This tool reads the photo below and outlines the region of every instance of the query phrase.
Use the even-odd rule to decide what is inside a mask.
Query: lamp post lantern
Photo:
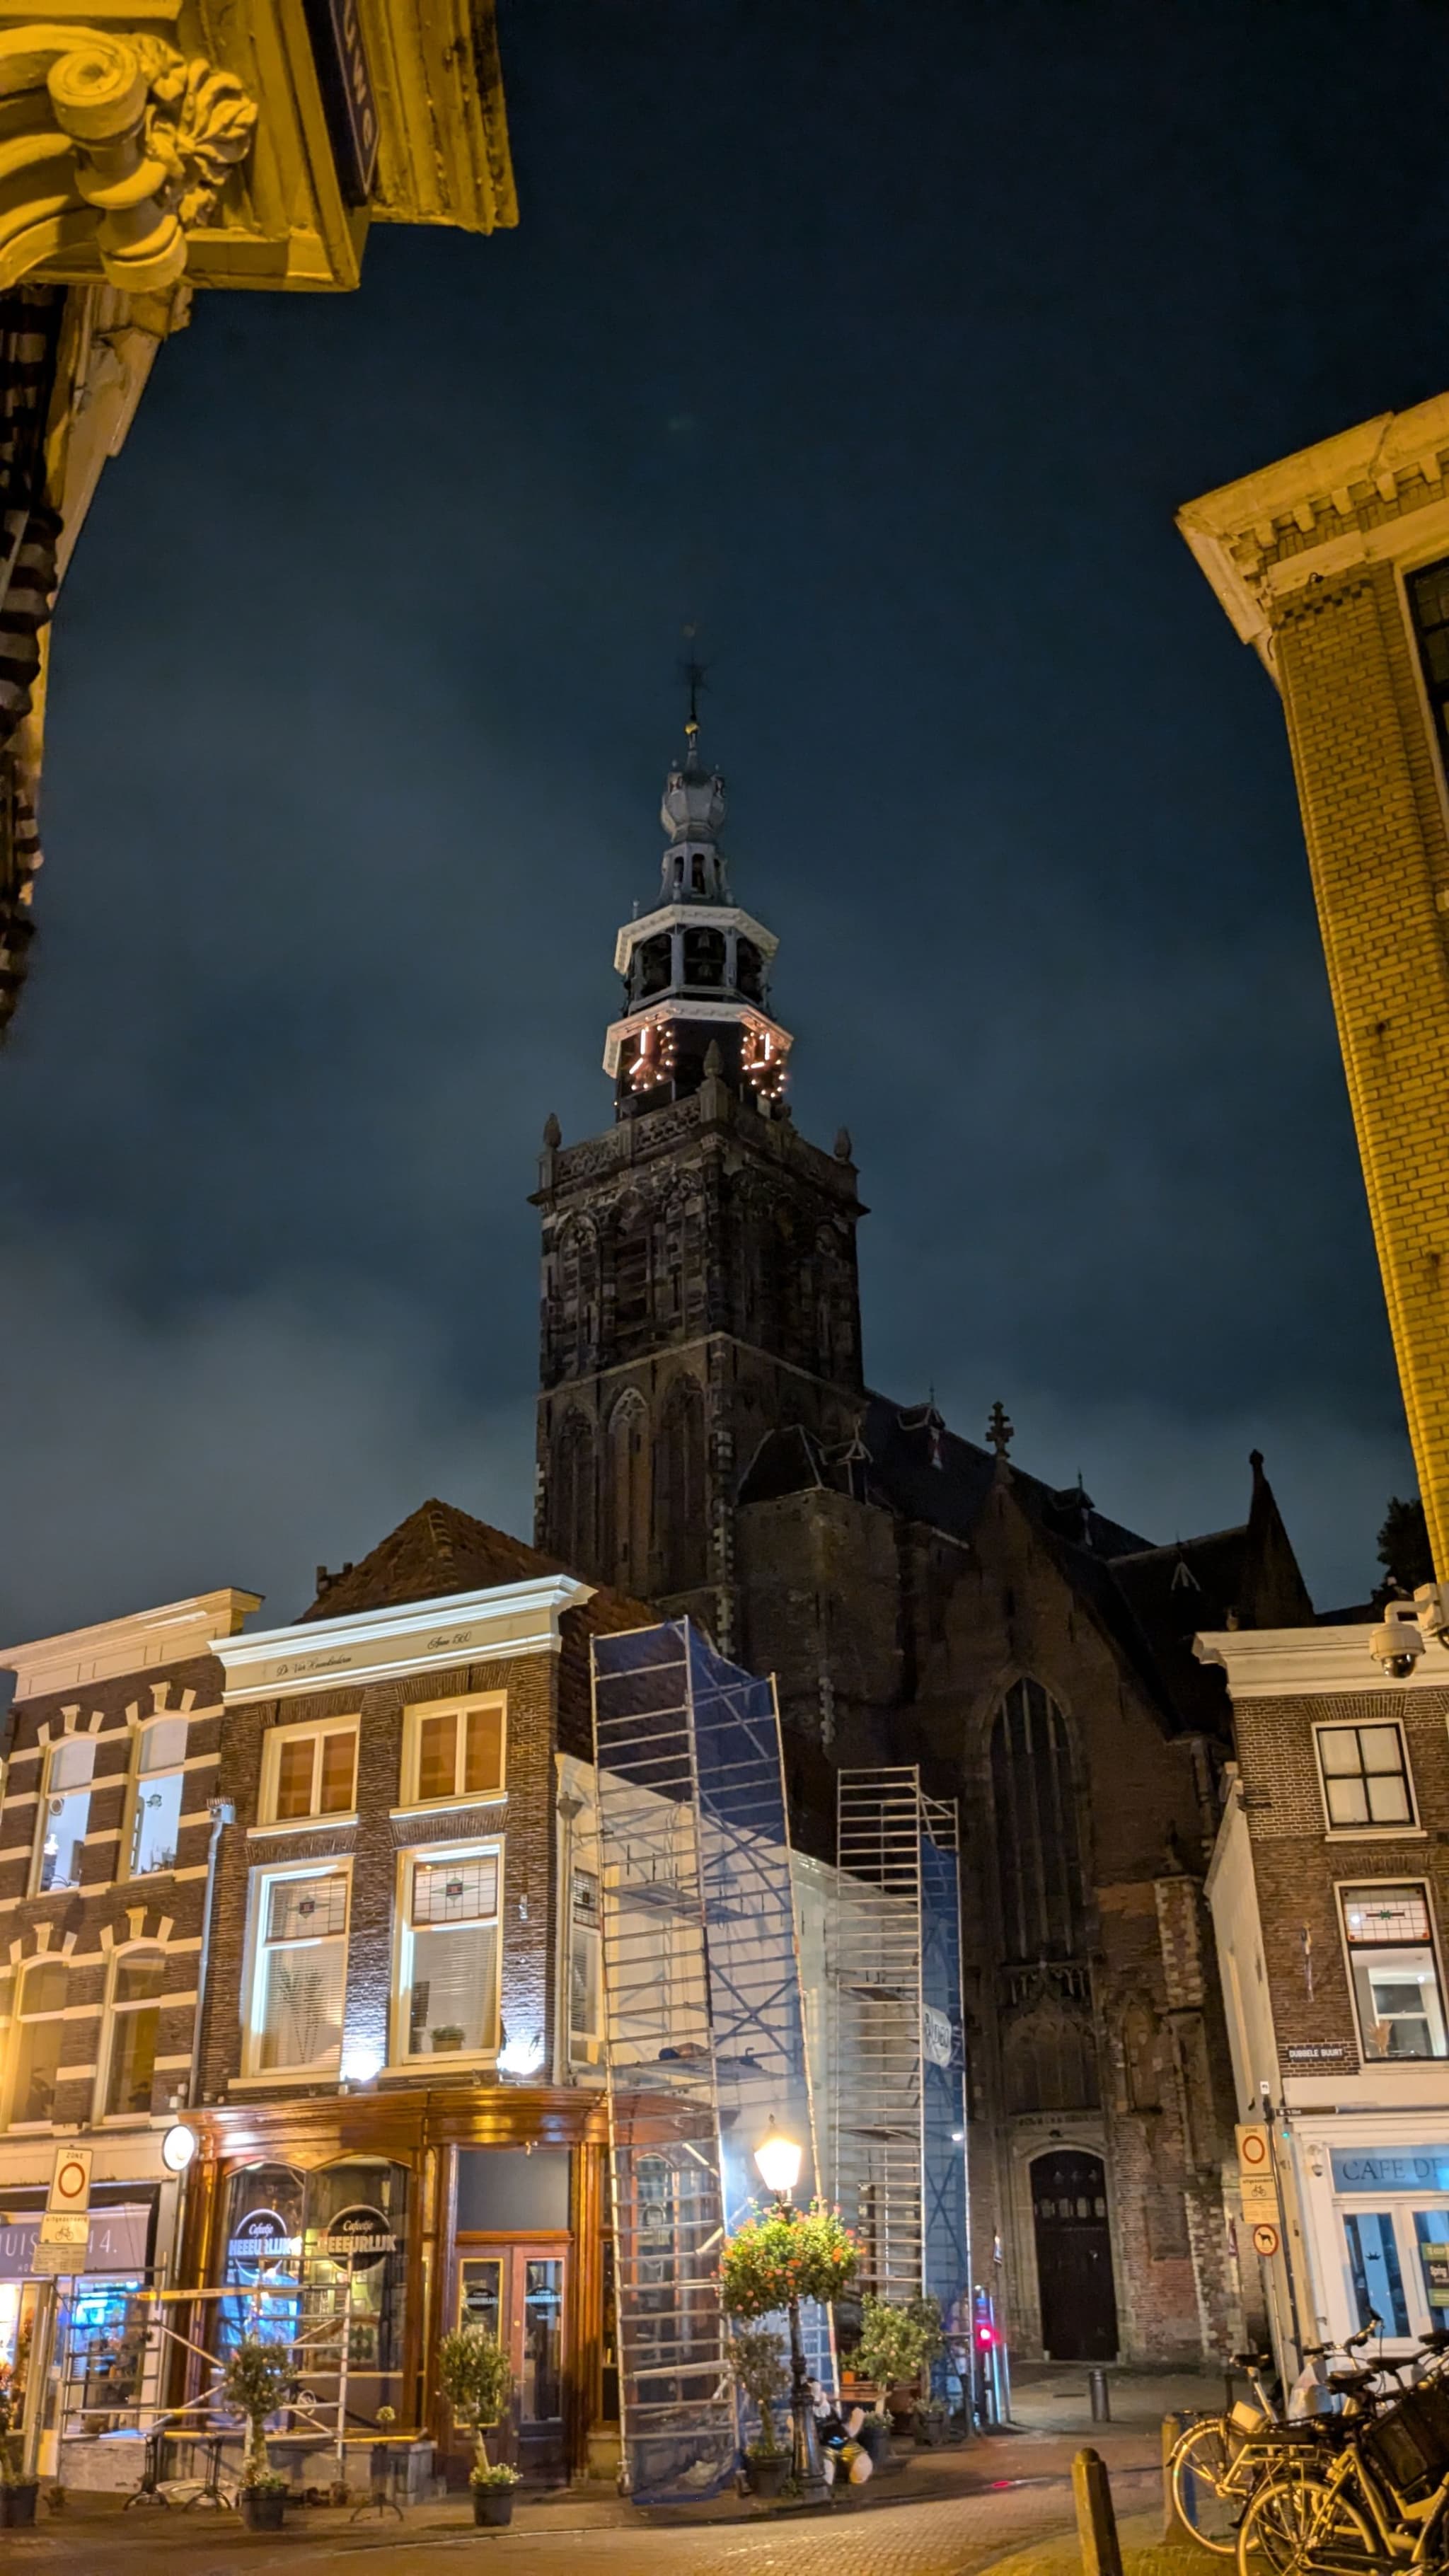
[[[791,2393],[792,2436],[791,2477],[801,2497],[817,2501],[828,2492],[821,2464],[816,2423],[802,2338],[798,2297],[791,2295],[788,2304],[792,2372]],[[762,2180],[774,2199],[776,2215],[792,2223],[796,2216],[791,2196],[800,2174],[804,2151],[797,2142],[780,2132],[772,2123],[753,2157]]]

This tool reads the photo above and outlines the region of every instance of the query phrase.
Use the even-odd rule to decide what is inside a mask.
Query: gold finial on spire
[[[692,749],[696,743],[700,729],[699,710],[699,699],[706,685],[705,670],[696,653],[695,645],[698,629],[695,624],[688,624],[683,631],[689,649],[688,657],[682,666],[681,675],[688,690],[688,715],[685,726],[686,737]]]

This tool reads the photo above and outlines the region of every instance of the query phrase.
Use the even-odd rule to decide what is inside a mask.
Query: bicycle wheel
[[[1178,2440],[1170,2459],[1170,2491],[1175,2510],[1192,2537],[1208,2550],[1225,2555],[1234,2554],[1237,2532],[1253,2480],[1242,2455],[1242,2442],[1231,2437],[1222,2417],[1208,2418],[1187,2430]]]
[[[1239,2576],[1261,2576],[1262,2561],[1278,2576],[1364,2576],[1378,2562],[1374,2534],[1366,2517],[1349,2495],[1319,2474],[1291,2469],[1274,2474],[1253,2496],[1238,2531],[1237,2550]]]

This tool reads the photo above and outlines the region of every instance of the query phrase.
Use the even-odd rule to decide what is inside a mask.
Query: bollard
[[[1096,2423],[1109,2422],[1111,2418],[1109,2387],[1105,2370],[1100,2367],[1088,2370],[1088,2386],[1092,2421]]]
[[[1169,2412],[1162,2418],[1161,2435],[1163,2529],[1163,2540],[1170,2542],[1178,2533],[1178,2519],[1171,2488],[1170,2461],[1177,2442],[1189,2419],[1185,2413]]]
[[[1072,2480],[1083,2576],[1123,2576],[1121,2553],[1106,2465],[1094,2449],[1084,2448],[1073,2457]]]

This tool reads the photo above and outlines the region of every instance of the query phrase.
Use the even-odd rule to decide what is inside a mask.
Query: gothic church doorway
[[[1103,2163],[1099,2156],[1076,2150],[1059,2150],[1032,2161],[1031,2174],[1043,2351],[1052,2360],[1111,2361],[1117,2354],[1118,2330]]]

